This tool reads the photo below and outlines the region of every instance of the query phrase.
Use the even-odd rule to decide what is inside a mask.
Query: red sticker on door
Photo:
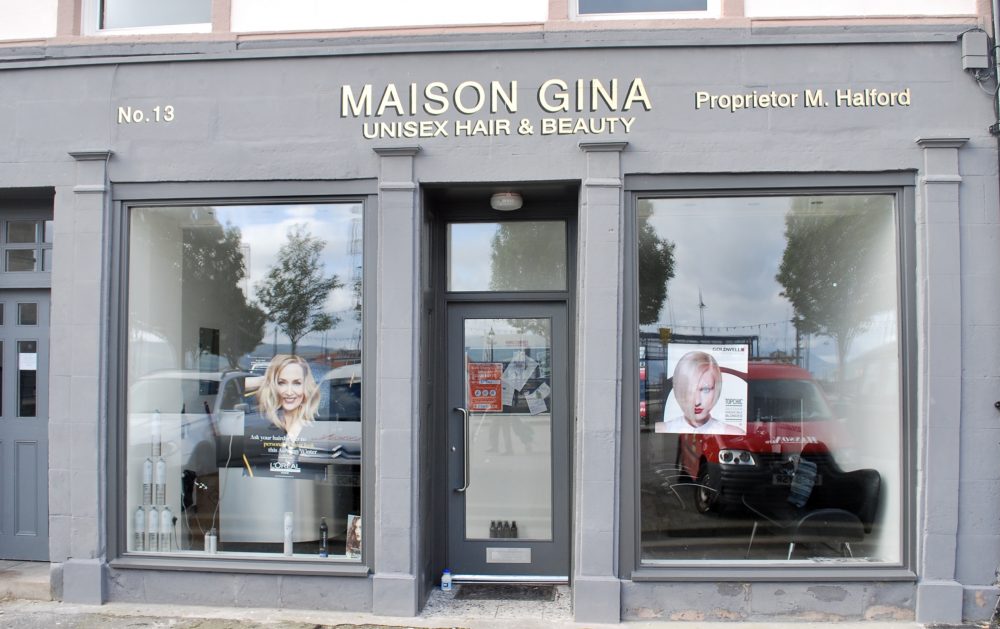
[[[468,363],[468,406],[470,411],[489,412],[502,412],[502,363]]]

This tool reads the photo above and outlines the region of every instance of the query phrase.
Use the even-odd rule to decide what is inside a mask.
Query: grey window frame
[[[6,223],[18,220],[28,220],[41,222],[52,221],[53,231],[57,227],[54,218],[54,190],[50,188],[38,188],[36,189],[14,189],[0,195],[0,208],[3,212],[2,236],[0,243],[0,288],[51,288],[52,270],[22,271],[8,272],[4,270],[6,257]],[[51,243],[39,242],[32,244],[16,244],[10,248],[33,249],[42,257],[44,249],[55,251],[54,237]],[[38,266],[42,266],[41,259]]]
[[[789,174],[625,175],[625,279],[623,365],[621,484],[619,554],[620,578],[637,582],[706,581],[812,581],[817,582],[876,581],[916,581],[916,494],[915,490],[917,441],[916,208],[915,195],[916,175],[913,171],[886,173]],[[900,467],[902,488],[900,563],[805,566],[788,566],[779,561],[729,561],[720,560],[678,561],[668,566],[641,563],[639,425],[629,418],[638,417],[638,305],[637,202],[639,198],[773,196],[846,193],[895,194],[898,253],[898,308],[900,332]]]
[[[375,562],[373,544],[363,546],[361,561],[344,562],[334,558],[289,558],[284,556],[249,558],[220,555],[190,556],[166,555],[162,557],[128,555],[127,550],[127,529],[124,491],[127,465],[127,437],[125,428],[128,334],[128,273],[129,213],[133,207],[181,206],[317,202],[354,202],[362,204],[363,233],[362,310],[363,357],[362,378],[371,384],[362,390],[362,439],[370,451],[361,458],[362,493],[362,539],[374,539],[374,484],[376,320],[375,287],[377,252],[376,226],[378,207],[377,180],[366,179],[350,181],[284,181],[112,184],[110,202],[106,208],[105,226],[110,245],[106,263],[109,279],[109,323],[103,340],[108,348],[104,395],[107,416],[107,507],[104,525],[107,532],[108,564],[115,569],[144,569],[282,575],[313,575],[367,578]]]

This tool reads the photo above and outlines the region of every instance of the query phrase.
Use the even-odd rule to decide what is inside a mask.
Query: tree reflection
[[[885,196],[844,196],[840,197],[803,197],[795,199],[785,221],[786,246],[776,279],[783,288],[781,295],[790,300],[795,312],[795,323],[800,333],[825,335],[833,338],[837,351],[837,380],[843,382],[845,358],[853,340],[871,325],[873,315],[894,308],[896,295],[894,258],[893,215],[889,198]]]
[[[289,229],[286,243],[282,245],[273,264],[264,279],[255,285],[256,294],[270,321],[274,322],[290,340],[290,353],[295,354],[299,340],[310,332],[321,332],[331,329],[339,322],[339,318],[324,311],[330,292],[344,285],[336,274],[326,276],[321,254],[326,245],[326,241],[310,234],[306,226],[300,223]]]
[[[674,243],[660,237],[649,221],[652,211],[649,199],[642,199],[638,213],[638,271],[639,293],[639,324],[644,325],[656,323],[659,319],[659,313],[667,296],[667,284],[674,276]]]
[[[252,351],[264,337],[265,313],[249,299],[240,285],[248,276],[241,231],[234,224],[220,225],[210,208],[192,208],[196,225],[183,228],[182,258],[184,303],[186,312],[200,312],[201,320],[197,323],[221,329],[219,352],[228,362],[229,367],[235,368],[243,355]],[[191,307],[200,303],[200,309]]]

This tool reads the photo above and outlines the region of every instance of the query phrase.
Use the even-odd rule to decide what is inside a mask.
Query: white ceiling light
[[[493,194],[490,201],[491,208],[498,211],[512,211],[520,209],[524,203],[522,197],[519,193],[511,192],[503,192]]]

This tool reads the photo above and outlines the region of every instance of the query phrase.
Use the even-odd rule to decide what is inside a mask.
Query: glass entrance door
[[[564,304],[530,303],[526,304],[468,303],[448,306],[448,364],[449,566],[458,579],[502,580],[506,577],[529,577],[541,580],[564,580],[569,573],[569,448],[566,313]]]

